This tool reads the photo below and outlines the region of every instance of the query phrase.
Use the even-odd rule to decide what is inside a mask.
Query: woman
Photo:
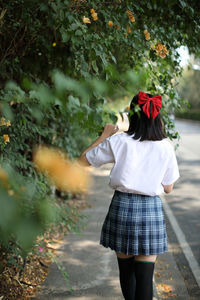
[[[115,163],[110,174],[110,187],[114,189],[114,194],[107,214],[102,227],[100,240],[100,244],[115,251],[118,262],[120,279],[120,283],[123,295],[126,300],[150,300],[153,296],[153,284],[152,282],[155,262],[158,254],[168,251],[166,230],[161,198],[158,196],[164,192],[169,193],[172,191],[174,182],[179,178],[179,172],[176,158],[173,147],[166,139],[160,113],[162,102],[162,96],[153,96],[140,91],[138,95],[134,96],[130,106],[129,119],[129,127],[128,131],[115,135],[119,128],[112,124],[107,124],[104,129],[100,137],[90,146],[84,151],[80,157],[80,162],[88,166],[91,165],[98,167],[106,163]],[[140,109],[139,114],[134,112],[137,104]]]

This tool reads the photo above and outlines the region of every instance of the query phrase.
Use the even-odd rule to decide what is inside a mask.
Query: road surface
[[[174,190],[169,196],[165,197],[167,204],[168,204],[177,224],[173,225],[173,220],[168,219],[168,233],[169,243],[172,245],[174,256],[180,271],[184,278],[188,291],[192,298],[190,299],[200,299],[200,278],[200,270],[199,266],[200,262],[200,122],[194,122],[179,120],[175,121],[176,128],[180,135],[180,145],[177,151],[177,155],[180,172],[180,178],[175,185]],[[182,232],[179,234],[179,229]]]
[[[167,229],[169,245],[169,252],[158,256],[155,269],[155,286],[154,293],[155,299],[175,298],[179,300],[200,300],[200,292],[198,284],[200,280],[200,271],[199,267],[200,257],[200,240],[199,236],[200,226],[200,151],[200,124],[191,122],[176,121],[176,126],[181,136],[180,146],[177,152],[178,161],[180,170],[180,178],[177,182],[172,193],[163,197],[164,206],[166,217]],[[108,210],[113,192],[108,186],[110,169],[112,166],[108,164],[92,171],[93,175],[94,183],[88,195],[88,201],[92,206],[84,210],[83,213],[88,216],[87,225],[80,236],[75,233],[68,234],[64,239],[58,253],[58,259],[64,269],[69,275],[71,285],[75,293],[71,293],[60,271],[54,263],[51,267],[49,274],[42,288],[35,299],[40,299],[59,300],[63,299],[72,300],[76,299],[81,300],[123,300],[119,282],[119,275],[116,257],[112,250],[102,247],[99,243],[100,232],[104,218]],[[121,130],[125,130],[127,126],[119,122],[119,126]],[[164,292],[166,288],[173,291],[168,293]]]

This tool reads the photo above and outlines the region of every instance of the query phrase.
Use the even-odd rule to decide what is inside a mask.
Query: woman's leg
[[[152,262],[156,263],[155,262],[157,258],[157,255],[137,255],[139,256],[135,256],[135,260],[138,261]]]
[[[152,300],[153,298],[153,277],[154,267],[157,256],[158,255],[151,255],[147,256],[141,255],[137,255],[139,256],[135,256],[135,267],[136,287],[136,299],[139,300]]]
[[[134,255],[127,255],[123,253],[116,253],[118,262],[119,270],[120,285],[121,287],[122,293],[125,299],[126,300],[134,300],[135,298],[135,294],[136,284],[134,268]]]
[[[127,258],[135,256],[131,254],[129,255],[127,255],[123,253],[118,253],[116,252],[117,257],[122,258]]]

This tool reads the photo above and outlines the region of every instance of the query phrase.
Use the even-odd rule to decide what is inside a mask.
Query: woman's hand
[[[97,138],[95,142],[88,147],[80,156],[78,160],[79,163],[85,166],[90,166],[90,164],[88,160],[87,161],[86,153],[90,150],[97,146],[105,140],[106,138],[111,136],[116,133],[119,129],[117,125],[111,124],[106,124],[101,135]]]
[[[162,183],[164,190],[164,192],[168,194],[169,193],[171,192],[173,188],[173,184],[169,185],[163,185]]]
[[[116,133],[119,129],[117,125],[112,124],[108,123],[109,124],[106,124],[103,131],[101,135],[106,138],[111,136]]]

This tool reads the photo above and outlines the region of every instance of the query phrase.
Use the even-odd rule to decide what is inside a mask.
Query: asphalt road
[[[179,143],[179,147],[176,153],[178,161],[180,173],[180,179],[175,184],[173,192],[165,198],[175,218],[179,228],[182,231],[184,240],[179,240],[177,227],[172,225],[170,220],[168,217],[168,236],[169,242],[172,246],[175,259],[186,283],[188,291],[192,299],[200,299],[200,288],[197,284],[196,279],[193,275],[193,266],[190,264],[193,259],[199,265],[195,267],[197,275],[199,279],[200,269],[199,267],[200,263],[200,122],[195,122],[176,120],[175,124],[181,138]],[[191,250],[188,256],[184,253],[186,248]]]
[[[173,192],[163,197],[166,217],[167,229],[169,245],[169,252],[159,256],[156,263],[155,274],[155,298],[160,300],[172,297],[181,300],[200,300],[200,290],[198,285],[198,281],[200,272],[199,266],[200,260],[200,240],[199,236],[200,226],[200,198],[199,200],[200,188],[200,123],[196,123],[180,121],[176,121],[176,127],[181,136],[180,145],[177,151],[177,155],[180,172],[180,179],[176,182]],[[100,300],[104,299],[115,300],[121,300],[123,297],[120,289],[118,268],[116,257],[112,250],[103,247],[99,245],[99,237],[102,224],[109,206],[113,191],[108,187],[110,168],[112,167],[108,164],[92,171],[94,183],[88,195],[88,203],[92,206],[84,210],[84,214],[88,216],[87,225],[80,236],[75,233],[72,233],[66,236],[58,252],[58,260],[62,265],[63,269],[68,272],[71,285],[75,292],[71,293],[62,274],[55,264],[52,265],[48,276],[40,291],[35,299],[45,300],[47,299],[58,300],[65,299],[72,300],[76,299],[83,300]],[[160,292],[163,286],[172,287],[172,293]],[[118,123],[121,130],[126,130],[127,124]]]
[[[168,239],[170,247],[170,252],[168,256],[166,256],[166,261],[169,260],[170,253],[173,253],[171,258],[177,266],[177,268],[182,280],[185,284],[189,294],[186,298],[191,297],[188,299],[196,300],[200,299],[200,217],[200,122],[191,121],[179,119],[175,121],[175,126],[180,136],[180,141],[173,141],[173,145],[180,144],[176,152],[180,173],[180,177],[174,186],[173,192],[162,197],[166,205],[164,205],[166,217]],[[119,118],[119,126],[121,130],[127,130],[128,124],[126,116],[124,116],[126,121],[122,122]],[[169,216],[168,209],[172,215],[172,217]],[[183,295],[178,297],[182,300]],[[174,276],[178,280],[179,274],[178,276]],[[183,287],[179,287],[180,292]]]
[[[176,121],[176,127],[181,137],[179,149],[177,151],[177,155],[180,172],[180,178],[175,186],[174,193],[170,195],[169,201],[168,202],[181,228],[185,235],[187,241],[191,248],[196,259],[200,264],[200,123],[193,123],[180,121]]]

